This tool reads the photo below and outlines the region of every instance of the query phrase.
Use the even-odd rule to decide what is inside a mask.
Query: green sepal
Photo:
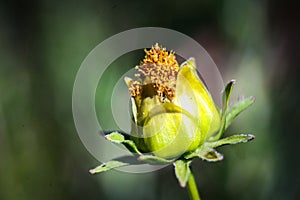
[[[190,169],[189,164],[190,166],[191,161],[183,160],[178,160],[173,163],[175,169],[175,173],[177,180],[178,180],[181,187],[185,187],[191,172]]]
[[[93,174],[102,172],[110,170],[116,168],[129,165],[131,164],[129,163],[116,160],[111,160],[113,161],[109,161],[100,165],[93,169],[89,170],[90,173]]]
[[[221,126],[219,131],[218,134],[209,138],[209,141],[213,141],[217,140],[222,137],[223,134],[226,129],[227,119],[226,115],[230,98],[233,89],[234,83],[235,85],[235,80],[231,80],[226,86],[223,93],[222,98],[222,104],[223,104],[221,116]]]
[[[232,122],[242,111],[246,110],[249,106],[253,104],[255,100],[255,97],[250,97],[248,98],[243,100],[239,102],[234,106],[227,111],[226,116],[226,120],[225,131],[228,127]]]
[[[174,160],[175,159],[171,160],[165,159],[157,156],[151,155],[142,155],[138,157],[138,160],[141,161],[151,164],[168,164],[173,162]]]
[[[121,134],[115,131],[116,132],[113,132],[109,134],[105,135],[105,138],[110,141],[114,143],[121,144],[123,144],[130,152],[135,153],[139,155],[143,155],[142,154],[138,149],[134,142],[130,140],[126,140],[124,136]]]
[[[115,168],[132,165],[141,165],[146,163],[141,161],[137,159],[139,158],[136,156],[121,156],[123,157],[119,157],[105,163],[104,163],[97,167],[88,171],[92,174],[93,174],[102,172],[110,170]]]
[[[120,144],[121,143],[125,140],[125,137],[121,134],[117,132],[112,132],[106,135],[105,136],[106,139],[112,142]]]
[[[228,105],[230,98],[233,88],[234,84],[235,84],[235,80],[231,80],[226,86],[223,93],[222,98],[222,105],[223,103],[222,107],[223,105],[222,110],[222,117],[225,116],[227,111]]]
[[[223,160],[223,156],[222,154],[218,152],[214,149],[209,146],[206,145],[206,142],[205,144],[198,148],[194,151],[190,153],[185,155],[184,158],[189,160],[194,158],[196,157],[200,158],[205,161],[211,162],[215,162]]]
[[[180,69],[178,73],[176,83],[175,98],[175,102],[194,116],[195,120],[198,124],[198,126],[201,131],[201,139],[200,143],[202,143],[208,138],[216,133],[220,129],[221,123],[221,116],[218,108],[215,104],[211,96],[204,83],[202,82],[197,73],[195,59],[191,58],[181,64]]]
[[[204,144],[210,148],[214,148],[226,145],[230,145],[234,144],[245,143],[254,139],[255,137],[254,135],[248,134],[241,134],[237,135],[234,135],[221,139],[217,141],[211,142],[207,142]]]

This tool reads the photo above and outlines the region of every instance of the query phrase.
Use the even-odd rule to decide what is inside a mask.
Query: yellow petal
[[[197,75],[195,62],[193,58],[191,58],[182,64],[178,74],[176,85],[175,98],[175,104],[176,104],[193,115],[196,119],[201,133],[201,141],[203,142],[206,138],[210,136],[214,133],[219,130],[220,124],[220,116],[219,111],[210,95],[205,86]]]

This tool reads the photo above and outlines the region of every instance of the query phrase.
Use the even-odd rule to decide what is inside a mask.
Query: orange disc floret
[[[129,89],[130,93],[134,97],[142,93],[143,87],[141,86],[151,84],[156,91],[157,95],[161,97],[161,101],[165,101],[167,100],[172,101],[175,95],[176,80],[179,69],[178,61],[177,63],[174,51],[169,52],[164,48],[160,47],[157,43],[149,50],[145,50],[145,57],[139,66],[136,66],[135,68],[137,72],[135,75],[140,81],[134,81]]]

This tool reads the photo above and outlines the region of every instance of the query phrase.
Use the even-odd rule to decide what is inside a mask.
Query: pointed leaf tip
[[[251,134],[241,134],[244,135],[246,137],[248,137],[248,141],[254,140],[255,138],[255,136]]]
[[[111,161],[106,162],[108,163],[104,163],[99,166],[94,168],[94,169],[89,170],[89,173],[94,174],[110,170],[116,168],[128,165],[130,164],[125,162],[114,160]]]
[[[175,168],[175,173],[176,177],[178,180],[181,187],[185,187],[186,185],[191,172],[190,169],[189,164],[190,166],[191,161],[177,160],[177,161],[173,163]]]
[[[206,145],[207,145],[211,148],[214,148],[226,145],[231,145],[235,144],[244,143],[248,142],[254,139],[255,137],[254,135],[250,134],[240,134],[238,135],[234,135],[224,138],[221,139],[213,142],[207,142]]]
[[[132,140],[126,140],[124,136],[124,135],[121,134],[115,131],[116,132],[113,132],[109,134],[105,135],[105,138],[110,141],[117,144],[121,144],[125,146],[130,152],[135,153],[141,155],[141,153],[135,144]]]
[[[122,143],[125,139],[123,135],[117,132],[112,132],[112,133],[105,135],[105,138],[110,141],[117,143]]]

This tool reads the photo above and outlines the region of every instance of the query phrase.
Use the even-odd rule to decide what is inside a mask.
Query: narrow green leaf
[[[142,155],[138,157],[138,160],[143,161],[150,164],[168,164],[174,161],[175,160],[169,160],[159,157],[152,155]]]
[[[250,97],[248,98],[243,100],[237,103],[237,104],[227,111],[226,118],[226,124],[225,129],[229,128],[228,127],[232,122],[240,113],[246,109],[251,105],[254,103],[255,99],[254,97]]]
[[[235,84],[235,80],[231,80],[226,86],[222,96],[222,101],[223,105],[222,110],[222,116],[225,115],[228,107],[228,105],[230,98],[233,88],[234,84]]]
[[[105,137],[106,139],[115,143],[119,143],[118,144],[122,143],[125,139],[123,135],[117,132],[112,132],[112,133],[105,135]]]
[[[203,160],[210,162],[214,162],[223,160],[223,155],[218,152],[214,149],[208,146],[204,145],[202,145],[202,146],[196,149],[195,151],[188,154],[183,157],[186,159],[191,159],[197,157],[202,159]]]
[[[131,165],[128,163],[115,160],[111,160],[113,161],[109,161],[106,163],[104,163],[97,167],[88,171],[92,174],[93,174],[102,172],[110,170],[116,168],[124,166]]]
[[[111,133],[106,135],[105,138],[110,141],[118,144],[123,144],[130,152],[135,153],[139,155],[142,155],[140,151],[138,149],[133,141],[129,140],[125,140],[124,136],[121,134],[117,132],[113,132]]]
[[[245,143],[254,139],[255,137],[254,135],[248,134],[242,134],[238,135],[234,135],[218,140],[219,141],[209,142],[208,142],[204,144],[210,147],[210,148],[214,148],[226,145],[229,145],[241,143]]]
[[[233,88],[234,84],[235,84],[235,80],[231,80],[226,86],[223,93],[222,98],[222,105],[223,103],[221,118],[221,126],[219,131],[216,135],[209,138],[210,141],[214,141],[217,140],[222,137],[222,134],[223,136],[225,129],[226,131],[226,126],[227,122],[226,115],[228,107],[228,105]]]
[[[119,157],[105,163],[104,163],[97,167],[88,171],[92,174],[93,174],[110,170],[116,168],[124,166],[133,165],[141,165],[146,163],[144,162],[142,162],[137,159],[139,157],[135,156],[121,156],[123,157]]]
[[[190,166],[191,161],[179,160],[178,160],[173,163],[175,168],[175,174],[178,180],[181,187],[185,187],[191,172],[190,169],[189,164]]]

